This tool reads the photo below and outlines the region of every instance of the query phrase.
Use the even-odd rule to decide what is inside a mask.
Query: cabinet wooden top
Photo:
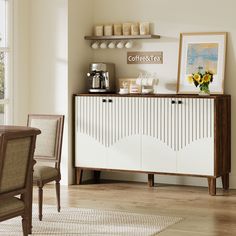
[[[212,98],[216,99],[227,98],[231,97],[231,95],[225,94],[214,94],[203,96],[205,95],[191,94],[127,94],[123,95],[114,93],[100,93],[102,94],[94,93],[77,93],[79,94],[74,94],[74,96],[79,96],[102,97],[135,97],[152,98],[156,98],[160,97],[160,98],[164,97],[179,98],[203,98],[207,99]]]

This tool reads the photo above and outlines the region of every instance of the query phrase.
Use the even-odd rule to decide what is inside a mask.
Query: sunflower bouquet
[[[199,72],[188,75],[187,79],[189,83],[193,83],[197,88],[199,86],[201,92],[206,94],[210,94],[209,85],[213,80],[213,73],[210,71],[200,72],[200,69]]]

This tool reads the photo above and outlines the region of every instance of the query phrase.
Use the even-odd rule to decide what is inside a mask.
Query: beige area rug
[[[67,236],[74,235],[111,235],[138,236],[155,235],[170,226],[180,221],[183,218],[165,216],[131,213],[105,210],[78,208],[62,208],[61,212],[57,213],[56,207],[52,206],[44,205],[43,210],[43,221],[38,221],[37,206],[33,206],[33,228],[32,235],[63,235]],[[21,225],[21,218],[19,217],[6,221],[0,223],[0,235],[3,236],[23,235]]]

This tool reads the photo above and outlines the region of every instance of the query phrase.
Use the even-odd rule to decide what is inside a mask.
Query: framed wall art
[[[207,83],[206,83],[209,88],[211,94],[224,94],[224,82],[225,66],[226,48],[226,44],[227,32],[222,32],[216,33],[212,32],[210,33],[181,33],[180,36],[179,57],[178,74],[177,89],[177,93],[182,94],[194,94],[199,93],[199,87],[201,90],[201,84],[204,83],[204,78]],[[203,75],[210,74],[209,80]],[[196,77],[193,76],[196,74]]]

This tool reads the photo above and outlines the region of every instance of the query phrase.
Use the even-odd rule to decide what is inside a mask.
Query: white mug
[[[147,82],[148,86],[153,86],[154,80],[153,78],[148,78]]]
[[[100,45],[100,48],[103,49],[107,48],[107,43],[106,42],[102,42]]]
[[[112,49],[115,48],[116,45],[115,44],[112,40],[110,43],[109,41],[108,48]]]
[[[125,48],[130,49],[128,48],[132,48],[132,44],[133,45],[131,41],[129,41],[125,43]]]
[[[99,47],[99,43],[97,42],[93,42],[91,45],[92,48],[94,49],[98,49]]]
[[[125,42],[122,41],[118,42],[119,43],[115,46],[120,49],[124,48],[124,43]]]

